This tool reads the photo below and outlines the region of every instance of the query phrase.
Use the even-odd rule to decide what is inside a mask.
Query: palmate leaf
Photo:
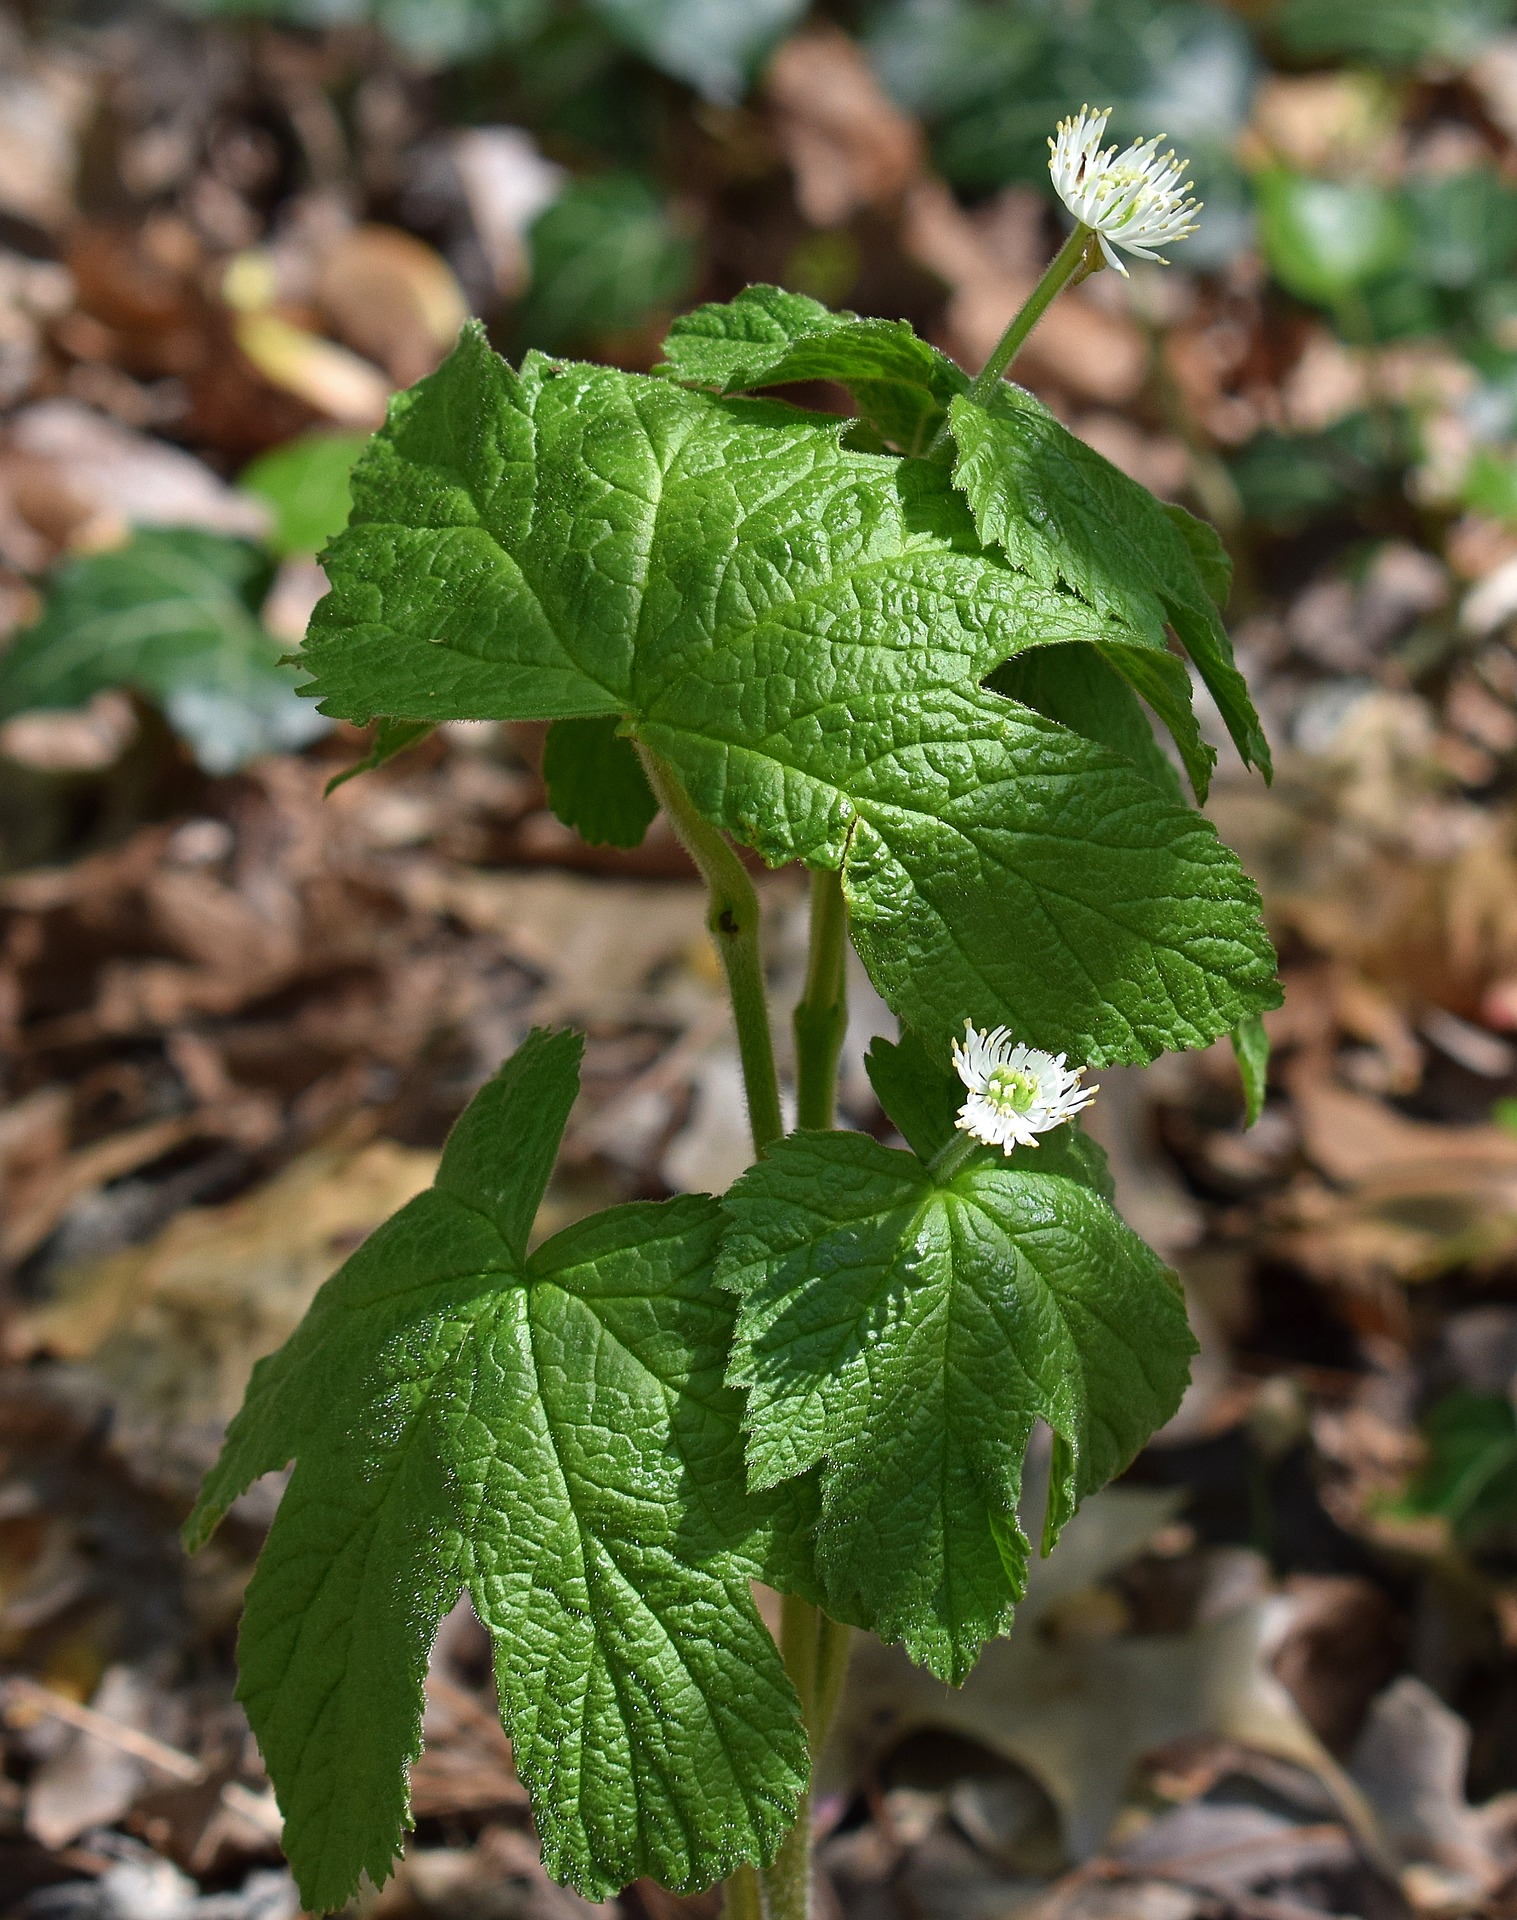
[[[378,1231],[326,1285],[286,1347],[260,1364],[186,1533],[197,1545],[250,1481],[295,1459],[295,1470],[249,1591],[239,1651],[240,1691],[285,1813],[285,1846],[308,1910],[341,1906],[364,1873],[384,1879],[407,1821],[406,1764],[417,1756],[427,1655],[438,1621],[464,1586],[494,1641],[499,1698],[551,1871],[598,1899],[646,1873],[679,1890],[706,1886],[739,1863],[771,1858],[803,1789],[808,1758],[796,1700],[749,1592],[756,1575],[806,1585],[796,1559],[814,1490],[778,1507],[744,1494],[737,1396],[722,1385],[733,1303],[712,1285],[719,1212],[703,1195],[621,1207],[565,1229],[528,1256],[526,1241],[578,1083],[578,1037],[536,1032],[476,1098],[451,1134],[434,1185]]]
[[[943,470],[841,447],[840,424],[768,402],[726,399],[607,369],[529,358],[518,376],[472,331],[442,370],[396,401],[390,423],[354,476],[354,516],[327,556],[334,591],[317,607],[303,659],[330,714],[421,719],[624,716],[633,734],[674,765],[699,810],[776,863],[795,859],[842,870],[859,952],[894,1010],[943,1052],[967,1015],[1094,1063],[1206,1043],[1278,996],[1254,890],[1206,822],[1166,800],[1129,762],[980,685],[1001,662],[1029,647],[1084,641],[1109,655],[1151,646],[1135,629],[982,550]]]
[[[728,1193],[720,1278],[743,1297],[729,1379],[746,1390],[750,1483],[767,1488],[822,1464],[822,1506],[816,1562],[830,1601],[868,1612],[883,1639],[901,1638],[911,1657],[955,1684],[968,1672],[985,1640],[1006,1630],[1024,1586],[1029,1547],[1017,1518],[1023,1458],[1036,1419],[1053,1428],[1054,1456],[1042,1543],[1046,1552],[1082,1497],[1121,1470],[1181,1401],[1193,1346],[1176,1280],[1117,1216],[1102,1190],[1100,1158],[1073,1128],[1009,1157],[983,1151],[950,1177],[936,1180],[919,1159],[855,1133],[796,1134],[781,1142]],[[932,1126],[930,1101],[900,1115],[916,1136]]]

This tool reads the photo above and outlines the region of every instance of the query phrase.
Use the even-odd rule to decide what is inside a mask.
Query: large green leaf
[[[1177,1283],[1091,1186],[1050,1156],[981,1154],[941,1181],[917,1160],[858,1134],[793,1134],[739,1181],[723,1201],[730,1223],[718,1272],[743,1297],[730,1379],[748,1391],[749,1479],[764,1488],[822,1464],[822,1510],[816,1560],[827,1593],[870,1612],[882,1637],[902,1639],[911,1657],[957,1683],[988,1638],[1006,1630],[1024,1586],[1029,1547],[1017,1517],[1023,1460],[1035,1420],[1046,1421],[1055,1440],[1043,1542],[1046,1552],[1082,1497],[1114,1475],[1180,1403],[1193,1350]]]
[[[271,576],[267,557],[243,541],[198,529],[142,530],[124,548],[67,561],[53,581],[40,618],[0,656],[0,719],[27,709],[74,707],[109,687],[130,688],[159,705],[208,773],[227,773],[260,753],[298,748],[324,732],[328,723],[296,692],[297,677],[279,663],[285,650],[263,627],[255,612]]]
[[[724,399],[608,369],[529,359],[518,377],[471,332],[443,370],[404,396],[354,478],[354,517],[328,553],[333,590],[315,612],[305,654],[328,712],[347,716],[550,718],[622,714],[636,736],[675,766],[700,810],[776,863],[796,859],[843,871],[857,946],[891,1006],[943,1052],[967,1016],[1093,1063],[1205,1043],[1278,996],[1253,888],[1205,821],[1166,800],[1127,760],[981,687],[986,673],[1028,646],[1084,641],[1112,656],[1155,650],[1130,624],[982,549],[943,469],[842,448],[839,424],[765,401]]]
[[[998,544],[1036,579],[1049,584],[1061,581],[1099,610],[1126,623],[1163,649],[1166,622],[1172,625],[1214,697],[1244,762],[1269,771],[1269,751],[1218,611],[1229,573],[1226,556],[1212,530],[1175,507],[1165,505],[1062,426],[1044,406],[1023,389],[1005,382],[986,408],[961,397],[949,409],[958,451],[954,480],[970,503],[982,539]]]
[[[621,1207],[565,1229],[529,1256],[526,1241],[578,1083],[579,1039],[537,1032],[475,1099],[451,1135],[434,1186],[381,1228],[326,1285],[286,1347],[261,1363],[187,1530],[194,1545],[250,1481],[295,1459],[295,1470],[250,1589],[240,1644],[240,1691],[285,1813],[285,1846],[309,1910],[342,1906],[364,1873],[384,1879],[407,1821],[406,1766],[418,1753],[424,1671],[437,1622],[464,1586],[495,1643],[498,1694],[550,1868],[595,1899],[646,1873],[679,1890],[706,1886],[741,1862],[770,1859],[793,1816],[808,1764],[796,1700],[750,1596],[750,1578],[791,1573],[800,1545],[775,1543],[776,1514],[793,1534],[813,1493],[781,1509],[744,1494],[737,1396],[722,1386],[733,1310],[711,1278],[720,1216],[705,1196]]]

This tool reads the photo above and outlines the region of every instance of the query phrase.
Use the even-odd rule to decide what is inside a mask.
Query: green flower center
[[[996,1067],[988,1075],[983,1098],[1003,1112],[1025,1113],[1032,1107],[1038,1095],[1038,1081],[1033,1075],[1007,1067]]]

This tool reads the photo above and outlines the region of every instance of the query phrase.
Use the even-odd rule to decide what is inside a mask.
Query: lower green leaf
[[[1245,1097],[1245,1125],[1251,1128],[1260,1116],[1266,1099],[1270,1042],[1262,1018],[1256,1015],[1239,1022],[1232,1032],[1232,1043],[1242,1079]]]
[[[822,1465],[822,1509],[816,1561],[828,1594],[871,1613],[882,1638],[901,1638],[911,1656],[945,1679],[962,1680],[986,1639],[1005,1630],[1023,1586],[1028,1548],[1017,1518],[1023,1460],[1035,1420],[1051,1426],[1056,1442],[1044,1532],[1045,1552],[1082,1497],[1121,1470],[1180,1403],[1194,1347],[1176,1280],[1083,1179],[980,1153],[942,1185],[915,1159],[855,1133],[791,1135],[729,1191],[720,1279],[743,1296],[730,1379],[748,1391],[749,1480],[761,1488]]]
[[[569,1228],[526,1257],[525,1238],[577,1085],[578,1039],[535,1034],[475,1100],[451,1136],[435,1185],[377,1232],[323,1289],[291,1341],[261,1365],[186,1534],[196,1544],[245,1485],[294,1457],[294,1473],[249,1592],[239,1650],[243,1698],[285,1814],[285,1847],[309,1910],[342,1906],[364,1874],[383,1880],[408,1820],[405,1768],[418,1752],[425,1664],[438,1620],[464,1586],[495,1642],[499,1697],[551,1871],[600,1899],[645,1873],[680,1891],[708,1885],[742,1863],[772,1859],[804,1789],[808,1753],[795,1695],[751,1600],[750,1579],[805,1555],[804,1541],[777,1539],[805,1522],[809,1489],[756,1499],[744,1490],[738,1397],[722,1384],[734,1309],[712,1281],[720,1214],[703,1195],[622,1207]]]
[[[551,808],[560,821],[576,830],[588,844],[633,848],[640,845],[659,808],[631,742],[617,731],[620,723],[615,715],[588,719],[555,721],[549,730],[543,751],[542,770]]]

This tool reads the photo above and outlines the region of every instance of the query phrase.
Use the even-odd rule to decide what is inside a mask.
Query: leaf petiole
[[[755,1152],[760,1158],[784,1133],[759,940],[760,906],[752,881],[727,839],[699,814],[673,769],[641,743],[636,746],[652,789],[709,888],[707,923],[725,970],[734,1017]]]
[[[840,874],[832,870],[815,870],[811,876],[811,914],[806,987],[793,1015],[796,1049],[798,1126],[808,1129],[826,1129],[834,1126],[837,1068],[847,1025],[846,976],[847,915]]]

